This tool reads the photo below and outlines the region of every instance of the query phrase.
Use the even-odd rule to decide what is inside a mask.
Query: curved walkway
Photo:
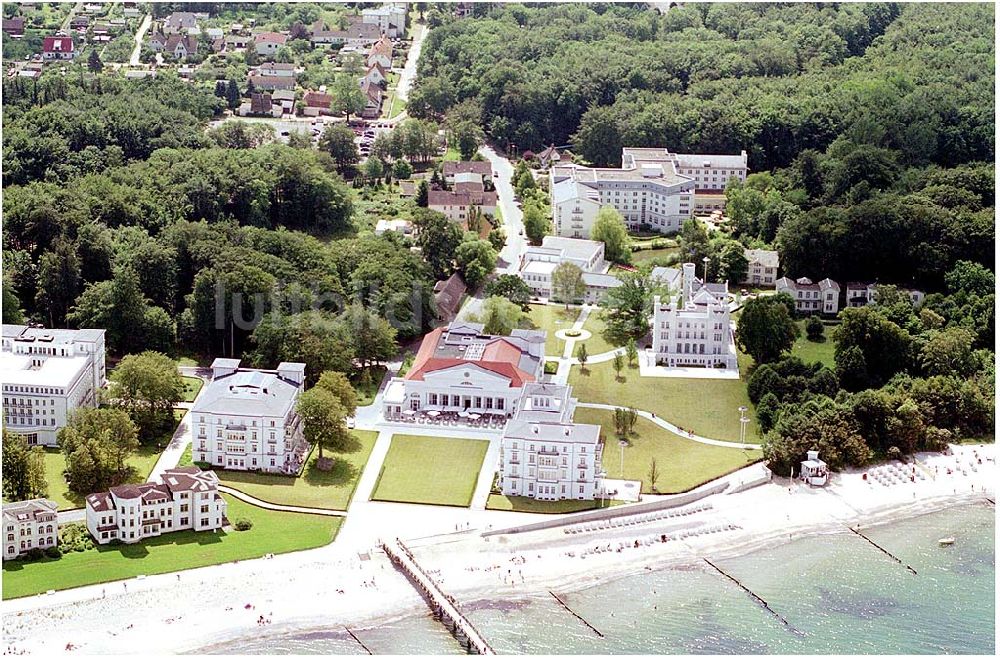
[[[662,428],[672,432],[683,438],[709,445],[731,448],[740,448],[758,450],[762,449],[761,445],[753,443],[740,443],[713,439],[696,435],[680,428],[647,411],[637,410],[639,416],[650,420]],[[598,403],[578,402],[577,406],[583,408],[590,408],[608,410],[613,410],[622,407],[618,405],[614,405]]]
[[[260,500],[241,491],[225,485],[219,484],[218,489],[220,492],[228,494],[242,501],[254,506],[271,511],[304,513],[327,516],[347,517],[347,512],[345,511],[306,507],[292,506],[276,504]]]

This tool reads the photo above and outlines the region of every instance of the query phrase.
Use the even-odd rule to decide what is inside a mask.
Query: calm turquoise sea
[[[568,605],[605,635],[600,637],[546,595],[513,600],[468,602],[463,604],[472,620],[499,653],[656,654],[995,654],[995,509],[984,504],[955,508],[868,529],[866,534],[917,570],[915,576],[854,534],[839,534],[810,537],[718,563],[763,598],[789,623],[785,625],[721,575],[698,568],[662,570],[629,577],[563,596]],[[426,614],[357,632],[365,644],[376,653],[458,654],[463,652],[449,634]],[[347,654],[364,652],[354,640],[339,632],[317,631],[292,635],[259,636],[205,648],[200,652],[254,654]],[[953,534],[958,539],[953,546],[940,547],[936,539]]]

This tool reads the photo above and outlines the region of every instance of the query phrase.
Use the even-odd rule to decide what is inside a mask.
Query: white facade
[[[877,289],[879,284],[873,283],[860,283],[852,282],[846,284],[846,293],[845,306],[850,307],[862,307],[868,305],[872,305],[877,303]],[[916,289],[902,288],[897,288],[908,297],[915,308],[923,302],[925,296],[924,292]]]
[[[279,33],[269,32],[257,34],[254,38],[255,48],[258,55],[265,56],[274,56],[280,48],[286,44],[287,36]]]
[[[744,254],[748,262],[747,276],[740,283],[758,287],[762,286],[771,287],[775,285],[779,263],[778,251],[758,249],[745,249]]]
[[[32,499],[32,500],[4,503],[2,507],[3,515],[3,560],[15,559],[35,548],[44,549],[58,545],[58,525],[57,504],[53,501],[45,499]]]
[[[455,321],[446,327],[438,328],[425,336],[412,366],[404,378],[393,378],[383,396],[383,412],[386,418],[394,418],[411,413],[428,411],[445,412],[467,412],[511,416],[525,384],[539,380],[543,377],[545,332],[517,329],[509,336],[496,336],[483,333],[483,324]]]
[[[96,407],[98,391],[106,382],[105,347],[105,329],[55,330],[19,325],[3,325],[0,355],[0,376],[2,380],[4,423],[8,430],[25,436],[30,445],[56,445],[56,432],[67,424],[68,415],[79,406]]]
[[[807,452],[807,459],[800,463],[800,479],[804,482],[812,486],[825,486],[829,479],[829,472],[827,464],[819,458],[819,452],[812,449]]]
[[[599,425],[572,423],[577,400],[571,397],[571,387],[554,384],[531,384],[525,387],[514,416],[507,424],[501,442],[501,457],[499,484],[503,495],[528,497],[539,500],[593,500],[601,494],[604,475],[601,462],[603,445]]]
[[[239,359],[219,359],[212,363],[213,378],[196,400],[189,415],[192,427],[192,456],[194,461],[208,463],[219,468],[293,474],[299,471],[309,447],[303,437],[301,421],[296,411],[296,404],[304,386],[304,363],[281,363],[276,370],[240,369]]]
[[[390,38],[401,38],[405,37],[405,30],[406,8],[390,5],[386,5],[381,7],[362,10],[363,23],[378,25],[380,31],[385,34]]]
[[[776,292],[789,294],[795,301],[795,308],[797,312],[805,314],[821,313],[826,314],[836,314],[839,310],[840,285],[828,278],[823,279],[817,284],[807,277],[802,277],[794,280],[784,276],[776,281],[775,287]]]
[[[675,154],[666,149],[652,148],[623,148],[621,168],[591,168],[575,165],[553,166],[549,173],[554,228],[557,234],[568,237],[589,237],[597,209],[608,204],[621,213],[630,229],[644,227],[664,233],[678,232],[684,221],[691,217],[696,205],[696,196],[700,192],[710,197],[720,195],[730,179],[745,180],[747,169],[745,151],[739,155],[707,155]]]
[[[558,266],[564,263],[570,263],[580,268],[585,286],[584,302],[593,303],[599,301],[609,289],[621,285],[621,281],[613,275],[607,274],[608,266],[604,256],[605,246],[603,242],[554,236],[545,236],[542,245],[537,247],[528,247],[522,256],[518,274],[530,288],[534,296],[544,298],[552,298],[552,274]]]
[[[662,301],[660,296],[654,296],[652,328],[653,342],[652,346],[655,363],[669,367],[679,367],[692,366],[710,368],[723,367],[732,369],[737,367],[735,346],[727,297],[729,287],[725,284],[704,284],[695,277],[695,264],[684,263],[680,280],[681,292],[676,296],[672,290],[668,301]]]
[[[212,531],[223,527],[226,520],[227,503],[218,492],[218,476],[212,471],[201,471],[196,465],[165,470],[159,482],[147,482],[142,484],[114,487],[107,492],[92,494],[86,497],[86,521],[88,530],[98,544],[107,544],[115,540],[129,544],[166,533],[185,530]]]

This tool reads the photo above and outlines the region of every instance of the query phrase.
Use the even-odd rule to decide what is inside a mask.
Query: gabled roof
[[[329,109],[334,98],[329,94],[316,91],[306,91],[303,97],[304,104],[308,107],[316,107]]]
[[[449,176],[461,173],[475,173],[480,174],[485,177],[491,176],[492,172],[491,165],[488,161],[445,161],[442,170],[444,175]]]
[[[74,52],[74,42],[72,37],[58,36],[49,36],[44,38],[43,45],[43,52]]]
[[[438,316],[443,319],[449,320],[454,317],[463,295],[467,291],[467,286],[461,278],[458,273],[454,273],[447,280],[437,282],[434,287],[435,299]]]
[[[391,61],[393,48],[392,42],[386,37],[384,36],[372,46],[369,55],[371,57],[378,55],[382,55],[386,57]]]
[[[255,35],[254,36],[255,43],[275,43],[281,45],[286,43],[288,37],[283,34],[275,32],[262,32]]]
[[[778,252],[774,250],[756,249],[745,249],[744,254],[749,263],[757,262],[766,267],[777,268],[779,265],[779,257]]]
[[[194,27],[197,25],[197,19],[194,13],[188,12],[174,12],[167,17],[164,21],[164,26],[179,29]]]

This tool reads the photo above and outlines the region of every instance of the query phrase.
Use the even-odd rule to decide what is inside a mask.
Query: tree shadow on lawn
[[[360,470],[344,458],[335,457],[331,468],[327,471],[321,470],[315,460],[309,462],[301,477],[309,484],[317,486],[342,486],[348,484],[359,475]]]

